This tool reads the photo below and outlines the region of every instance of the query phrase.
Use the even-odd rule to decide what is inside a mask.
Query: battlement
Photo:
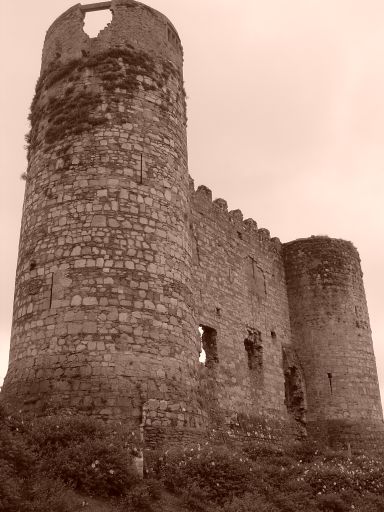
[[[281,245],[279,238],[275,237],[271,238],[269,230],[265,228],[258,228],[257,222],[253,218],[244,219],[242,211],[239,209],[228,211],[228,206],[226,201],[222,198],[212,199],[212,191],[204,185],[200,185],[197,189],[193,189],[192,201],[201,212],[214,216],[217,215],[218,222],[228,222],[228,228],[232,228],[238,238],[242,239],[251,245],[259,242],[266,243],[270,243],[271,247],[280,251]]]

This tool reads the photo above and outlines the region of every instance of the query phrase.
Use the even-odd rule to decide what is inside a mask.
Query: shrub
[[[77,510],[78,504],[76,497],[71,493],[70,488],[90,494],[107,497],[124,496],[138,481],[138,476],[133,467],[131,451],[137,446],[131,432],[125,432],[118,426],[108,426],[97,420],[82,416],[53,415],[49,417],[30,420],[22,420],[21,416],[9,413],[4,405],[0,403],[0,509],[9,512],[31,512],[44,511],[66,512]]]
[[[193,445],[185,449],[174,448],[167,452],[157,469],[158,473],[162,478],[167,489],[173,492],[188,490],[192,494],[196,493],[197,488],[205,500],[221,504],[235,496],[240,496],[246,492],[251,490],[253,486],[253,464],[244,453],[234,451],[222,446],[207,446]]]
[[[71,417],[59,416],[42,418],[34,422],[31,433],[34,442],[38,449],[40,460],[40,469],[43,473],[55,478],[59,478],[76,489],[92,494],[103,496],[121,496],[136,483],[138,478],[133,466],[133,461],[130,451],[131,447],[125,434],[113,429],[94,419],[80,416]]]
[[[25,510],[27,512],[75,512],[82,509],[82,500],[78,497],[61,481],[42,478],[34,482],[28,494],[29,498],[28,502],[24,504]]]
[[[161,483],[153,479],[147,479],[149,480],[142,481],[127,493],[121,503],[121,511],[123,512],[127,511],[132,512],[154,512],[157,510],[155,503],[161,498],[162,488]]]
[[[11,512],[18,512],[21,508],[24,490],[23,489],[23,481],[11,465],[2,459],[2,455],[0,455],[0,510]]]
[[[323,449],[316,443],[312,441],[307,441],[291,443],[285,449],[285,453],[295,459],[305,463],[312,462],[316,459],[323,454]]]
[[[379,495],[371,493],[364,493],[364,496],[354,497],[353,502],[355,512],[382,512],[384,509],[384,495]]]
[[[318,496],[317,500],[320,510],[326,512],[345,512],[350,509],[350,508],[341,497],[336,494],[323,494],[325,495]]]
[[[266,500],[263,496],[253,493],[248,493],[240,498],[236,497],[230,502],[224,505],[222,509],[223,512],[280,512],[280,510],[273,504]]]

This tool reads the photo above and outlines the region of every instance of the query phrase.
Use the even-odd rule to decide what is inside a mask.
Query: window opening
[[[168,25],[167,30],[167,35],[168,41],[172,44],[177,47],[180,44],[179,39],[179,38],[176,33],[175,30]]]
[[[331,394],[333,394],[332,379],[332,373],[328,372],[327,374],[329,382]]]
[[[105,10],[100,10],[88,12],[85,12],[84,26],[83,29],[86,34],[90,37],[93,38],[97,37],[102,30],[107,27],[112,20],[112,12],[108,9],[103,9]]]
[[[282,348],[283,356],[284,383],[285,393],[285,404],[289,413],[293,416],[295,420],[304,425],[306,421],[306,408],[304,388],[304,384],[300,368],[295,360],[295,356],[292,350],[288,348]]]
[[[200,326],[198,330],[199,331],[200,339],[200,349],[199,358],[199,362],[205,364],[206,360],[206,353],[203,347],[202,341],[202,337],[203,331],[202,327]]]
[[[261,370],[263,363],[263,349],[262,345],[261,332],[256,329],[248,329],[248,335],[244,342],[244,346],[247,353],[248,359],[248,366],[250,370],[256,370],[256,372]]]
[[[218,362],[217,343],[217,331],[213,328],[206,326],[202,325],[199,327],[199,331],[201,338],[201,349],[200,354],[199,361],[205,364],[205,366],[209,368],[213,368]]]
[[[49,308],[50,310],[52,306],[53,294],[53,290],[54,278],[54,274],[52,271],[51,276],[50,291]]]

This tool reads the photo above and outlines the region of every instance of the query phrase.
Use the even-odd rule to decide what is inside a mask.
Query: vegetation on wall
[[[103,92],[108,92],[108,100],[113,100],[115,94],[132,96],[137,90],[150,91],[156,91],[161,99],[160,109],[166,111],[171,99],[169,90],[165,87],[170,77],[175,77],[182,85],[182,78],[178,69],[166,60],[156,64],[152,57],[144,52],[127,48],[114,48],[94,55],[72,60],[65,64],[52,63],[38,80],[29,118],[31,125],[31,130],[26,136],[29,153],[41,143],[40,134],[44,134],[44,143],[51,145],[60,141],[65,137],[82,133],[104,124],[108,124],[108,117],[100,107],[105,97]],[[87,91],[86,85],[81,85],[84,69],[92,72],[96,79],[93,83],[99,83],[100,87],[98,92]],[[182,88],[178,93],[177,102],[181,95],[184,101],[185,93]],[[53,94],[49,89],[57,87]]]

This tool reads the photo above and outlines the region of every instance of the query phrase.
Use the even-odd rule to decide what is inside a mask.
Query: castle
[[[374,448],[384,444],[384,426],[366,302],[358,253],[350,242],[320,236],[283,244],[237,210],[229,211],[223,198],[212,201],[212,192],[202,185],[195,191],[187,168],[186,109],[182,70],[183,54],[180,39],[172,23],[159,12],[133,0],[113,0],[91,5],[75,5],[59,17],[48,30],[43,51],[41,72],[31,109],[27,176],[16,279],[10,361],[2,395],[23,410],[43,413],[51,404],[66,409],[73,409],[142,429],[147,445],[159,443],[163,439],[194,439],[211,430],[238,437],[280,440],[310,435],[331,443]],[[112,22],[93,39],[82,30],[86,11],[112,9]],[[199,362],[200,351],[205,350],[205,363]]]

